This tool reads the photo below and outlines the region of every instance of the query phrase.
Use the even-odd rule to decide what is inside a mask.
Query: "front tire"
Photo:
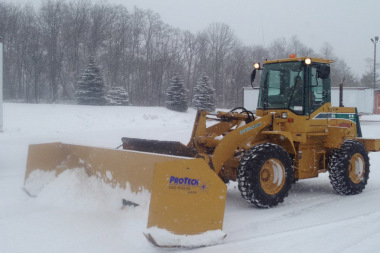
[[[281,147],[275,144],[269,143],[264,143],[254,147],[245,153],[241,160],[237,175],[238,187],[243,198],[257,207],[267,208],[275,206],[283,202],[285,197],[288,196],[288,192],[291,188],[293,181],[293,170],[292,161],[287,152]]]
[[[329,164],[329,175],[330,181],[333,187],[339,194],[346,195],[354,195],[362,192],[366,185],[369,177],[369,159],[368,154],[363,144],[355,140],[346,140],[342,145],[340,149],[335,150],[332,152]]]

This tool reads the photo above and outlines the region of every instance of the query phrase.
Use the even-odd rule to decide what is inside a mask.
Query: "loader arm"
[[[219,144],[220,140],[217,140],[216,137],[223,135],[229,131],[234,127],[240,123],[238,122],[246,121],[247,117],[238,113],[218,112],[216,114],[210,113],[204,110],[199,110],[197,113],[190,141],[186,147],[191,148],[198,150],[198,154],[207,153],[207,148],[213,148]],[[212,120],[221,121],[217,124],[212,126],[207,127],[206,124],[207,120]],[[216,118],[207,117],[211,115]]]
[[[269,114],[264,116],[249,123],[232,131],[224,136],[220,143],[216,146],[215,150],[211,159],[213,168],[216,174],[220,174],[219,173],[222,167],[225,162],[233,158],[236,150],[238,146],[249,138],[257,135],[264,129],[271,125],[273,121],[273,114]]]

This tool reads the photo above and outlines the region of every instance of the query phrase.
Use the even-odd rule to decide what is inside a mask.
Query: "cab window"
[[[302,114],[304,110],[304,99],[303,101],[304,93],[304,65],[300,62],[283,62],[285,63],[266,64],[262,75],[260,92],[258,104],[258,108],[269,109],[267,108],[276,109],[289,109],[298,114]]]
[[[310,98],[311,104],[310,106],[311,112],[315,111],[325,103],[328,102],[328,94],[326,94],[322,91],[326,90],[325,86],[327,85],[327,79],[324,80],[318,77],[317,72],[317,68],[316,66],[312,66],[310,72],[311,76],[311,81]]]

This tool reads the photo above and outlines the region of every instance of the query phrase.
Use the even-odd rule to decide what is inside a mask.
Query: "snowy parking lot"
[[[150,194],[146,192],[130,197],[141,206],[121,208],[121,199],[127,194],[132,194],[122,189],[114,189],[93,178],[89,178],[80,170],[63,174],[56,180],[44,188],[37,197],[29,197],[23,190],[25,167],[29,144],[56,142],[115,148],[121,144],[121,137],[131,137],[151,139],[180,141],[187,144],[191,133],[196,110],[190,109],[185,113],[179,113],[156,107],[99,107],[68,105],[44,105],[4,103],[4,131],[0,135],[0,252],[8,253],[79,252],[83,253],[110,252],[165,252],[150,245],[142,234],[146,228]],[[321,174],[318,178],[299,181],[294,185],[284,203],[270,209],[262,209],[254,208],[241,197],[236,183],[229,182],[223,232],[228,234],[223,243],[219,245],[195,249],[191,252],[332,252],[376,252],[380,246],[380,153],[370,153],[371,171],[367,187],[361,194],[353,196],[341,196],[334,191],[329,181],[328,174]],[[380,138],[380,116],[361,116],[363,137]],[[171,251],[188,253],[188,249],[176,249]]]

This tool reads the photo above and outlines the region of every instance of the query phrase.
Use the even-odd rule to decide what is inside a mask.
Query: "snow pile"
[[[28,194],[29,195],[34,197],[38,195],[41,191],[45,185],[52,181],[56,178],[56,172],[54,171],[48,171],[36,170],[32,172],[31,172],[28,178],[25,182],[24,187],[24,189]]]
[[[174,234],[165,229],[161,229],[157,227],[152,227],[147,229],[145,233],[147,237],[151,236],[156,244],[162,247],[178,247],[191,248],[204,247],[214,245],[221,244],[226,235],[222,230],[207,231],[203,233],[195,235],[180,235]]]
[[[24,189],[33,196],[36,196],[36,201],[41,204],[62,208],[74,210],[97,210],[110,211],[122,208],[122,199],[139,204],[144,210],[149,206],[150,194],[147,190],[140,193],[133,193],[128,188],[124,189],[118,186],[114,188],[96,176],[89,177],[83,168],[76,169],[69,169],[56,176],[54,172],[46,172],[39,170],[33,171],[25,182]]]

